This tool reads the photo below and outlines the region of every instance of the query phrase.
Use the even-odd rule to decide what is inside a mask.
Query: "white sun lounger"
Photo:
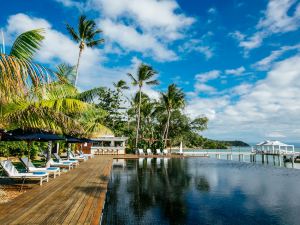
[[[40,181],[40,185],[42,185],[43,181],[49,182],[49,174],[45,172],[41,172],[25,173],[19,173],[17,169],[14,166],[11,161],[7,160],[3,160],[5,161],[0,161],[1,166],[4,170],[8,176],[9,178],[16,179],[25,179],[34,180],[38,180]]]
[[[160,149],[156,149],[156,154],[158,155],[162,155],[162,153]]]
[[[147,149],[147,155],[153,155],[152,151],[150,150],[152,149]]]
[[[94,158],[94,154],[87,154],[83,153],[80,149],[79,154],[80,152],[80,156],[85,156],[87,158]]]
[[[54,175],[53,176],[55,179],[57,175],[60,176],[60,168],[58,167],[39,168],[35,167],[33,163],[32,163],[30,159],[29,158],[29,161],[27,157],[22,157],[24,158],[20,158],[20,160],[26,168],[27,168],[28,172],[46,172],[50,175]]]
[[[163,150],[163,155],[168,155],[168,150],[166,149]]]
[[[70,170],[75,167],[75,164],[72,162],[54,162],[53,158],[52,160],[51,158],[47,164],[49,163],[50,166],[54,167],[65,168],[69,170]]]
[[[145,155],[144,151],[142,150],[144,149],[138,149],[138,154],[141,155]]]
[[[80,162],[86,161],[87,159],[87,157],[83,156],[75,156],[72,151],[69,151],[69,160],[78,160]]]
[[[79,161],[75,159],[67,160],[63,160],[57,153],[53,153],[53,157],[54,156],[56,160],[58,160],[59,163],[72,163],[74,168],[75,165],[75,167],[79,165]]]

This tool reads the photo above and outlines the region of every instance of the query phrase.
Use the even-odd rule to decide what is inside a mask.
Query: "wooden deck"
[[[81,163],[79,167],[54,179],[51,179],[49,183],[44,183],[43,186],[36,185],[30,190],[8,203],[0,205],[0,225],[9,224],[99,224],[105,199],[106,191],[112,164],[113,156],[106,156],[96,157],[98,156],[85,162]]]

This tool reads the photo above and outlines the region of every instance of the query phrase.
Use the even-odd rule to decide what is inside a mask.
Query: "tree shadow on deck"
[[[108,181],[109,180],[109,176],[101,175],[100,178],[101,181]]]
[[[1,189],[12,190],[21,190],[21,186],[22,188],[22,190],[26,190],[34,188],[39,182],[32,180],[26,179],[24,183],[23,184],[23,180],[16,180],[9,178],[1,178],[0,181],[0,187]]]
[[[101,185],[97,183],[97,185],[95,184],[90,185],[86,186],[76,187],[75,189],[85,193],[85,194],[95,197],[99,197],[100,193],[104,192],[105,191],[107,190],[105,188],[100,186]]]

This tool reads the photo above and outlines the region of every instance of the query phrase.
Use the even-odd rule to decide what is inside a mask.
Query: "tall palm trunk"
[[[136,137],[136,143],[135,147],[137,148],[139,136],[140,122],[140,118],[141,102],[141,85],[139,88],[139,98],[138,113],[137,122]]]
[[[48,141],[47,156],[47,161],[48,163],[51,158],[52,148],[52,141]]]
[[[168,110],[167,122],[165,127],[164,136],[165,142],[165,146],[167,146],[167,142],[169,129],[170,120],[171,112],[172,111]]]
[[[77,84],[79,72],[79,66],[82,53],[84,48],[84,44],[82,43],[80,43],[79,49],[79,53],[77,62],[76,67],[76,74],[74,86],[77,87]]]

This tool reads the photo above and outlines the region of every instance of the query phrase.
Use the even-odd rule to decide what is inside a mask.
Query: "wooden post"
[[[242,161],[243,163],[244,159],[244,155],[243,154],[239,154],[239,161]]]

